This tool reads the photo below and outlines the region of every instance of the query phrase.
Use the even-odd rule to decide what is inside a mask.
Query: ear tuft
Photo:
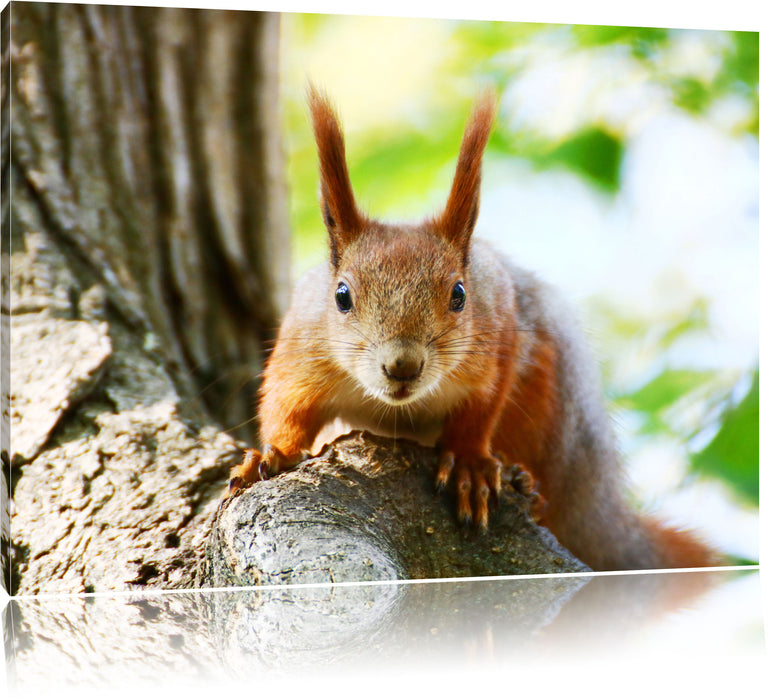
[[[495,116],[497,103],[495,92],[489,89],[481,95],[475,104],[466,126],[460,150],[452,186],[443,215],[434,220],[435,226],[440,235],[449,240],[464,253],[466,259],[470,239],[478,216],[482,158],[489,136]]]
[[[365,220],[357,208],[346,163],[344,140],[339,120],[333,107],[324,93],[309,84],[308,89],[308,101],[319,158],[321,207],[324,222],[329,232],[332,256],[335,266],[341,247],[355,239],[363,228]]]

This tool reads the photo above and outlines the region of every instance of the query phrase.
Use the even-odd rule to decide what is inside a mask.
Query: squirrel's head
[[[333,352],[342,366],[372,395],[394,406],[411,402],[430,392],[444,375],[451,373],[463,358],[473,306],[467,299],[470,242],[478,212],[482,157],[494,117],[495,97],[487,92],[475,106],[464,134],[451,190],[443,213],[416,225],[390,225],[370,219],[358,210],[347,168],[342,131],[334,109],[323,94],[311,87],[309,101],[320,166],[320,200],[323,219],[329,234],[331,275],[329,326]]]

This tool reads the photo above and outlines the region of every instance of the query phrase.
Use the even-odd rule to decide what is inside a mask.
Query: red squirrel
[[[458,519],[487,529],[490,503],[501,489],[502,464],[518,465],[540,489],[543,506],[540,519],[566,548],[596,571],[705,566],[718,562],[713,551],[693,535],[637,513],[629,503],[622,466],[594,367],[580,332],[552,289],[532,274],[509,263],[487,243],[472,237],[478,213],[482,157],[495,116],[496,98],[491,91],[477,101],[466,126],[451,189],[443,212],[416,225],[388,224],[368,217],[357,207],[346,163],[343,133],[336,113],[325,94],[310,86],[309,104],[320,167],[320,205],[330,244],[330,260],[307,274],[298,284],[267,365],[259,395],[259,437],[263,452],[247,450],[244,462],[231,471],[230,492],[294,466],[309,456],[321,431],[334,421],[383,435],[409,437],[438,448],[437,487],[455,487]]]

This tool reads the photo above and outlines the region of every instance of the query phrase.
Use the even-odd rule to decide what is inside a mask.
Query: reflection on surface
[[[271,676],[274,680],[324,672],[351,673],[455,669],[565,660],[586,662],[588,658],[680,648],[683,653],[758,653],[763,650],[758,572],[709,572],[563,577],[242,590],[12,600],[5,611],[6,653],[10,689],[14,695],[54,688],[91,689],[141,684],[157,687],[199,684],[200,689],[222,687],[224,682],[250,682]]]

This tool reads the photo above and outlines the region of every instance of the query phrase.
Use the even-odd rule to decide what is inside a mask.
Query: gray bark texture
[[[569,555],[545,528],[537,527],[528,516],[529,500],[508,484],[499,496],[500,504],[485,534],[457,524],[452,494],[433,496],[437,459],[435,451],[411,441],[377,437],[359,431],[337,439],[320,456],[277,478],[261,482],[222,504],[207,542],[202,579],[208,586],[250,586],[289,583],[333,583],[351,580],[425,579],[584,571],[589,570]]]
[[[288,297],[289,237],[280,132],[277,61],[279,15],[266,13],[22,3],[13,3],[3,11],[3,289],[4,367],[11,367],[4,387],[11,437],[3,441],[6,479],[13,499],[13,591],[116,589],[134,582],[173,585],[159,561],[177,561],[204,503],[220,488],[240,450],[234,438],[253,438],[255,397],[267,345]],[[208,426],[223,426],[233,437]]]
[[[12,3],[3,14],[2,87],[3,267],[3,551],[4,583],[11,594],[68,593],[242,585],[471,576],[586,570],[525,516],[523,498],[508,486],[488,534],[473,533],[455,525],[449,497],[433,492],[434,452],[411,443],[355,434],[337,441],[317,459],[221,502],[230,466],[238,462],[254,433],[255,394],[266,347],[287,300],[289,239],[280,134],[277,59],[278,15],[263,13]]]

